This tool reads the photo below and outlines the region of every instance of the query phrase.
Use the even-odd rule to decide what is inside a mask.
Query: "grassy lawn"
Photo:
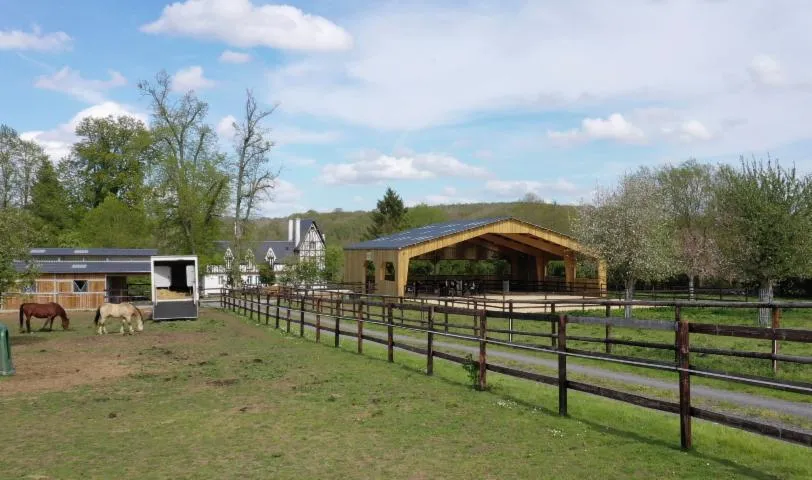
[[[75,316],[74,331],[13,335],[16,376],[0,379],[0,411],[5,422],[0,432],[0,478],[299,478],[642,478],[811,478],[809,449],[701,421],[694,421],[694,451],[679,451],[678,417],[571,392],[569,419],[554,414],[558,390],[490,373],[491,392],[471,391],[462,367],[437,360],[434,378],[423,375],[424,359],[397,352],[395,366],[385,362],[385,350],[367,343],[364,356],[353,353],[355,341],[346,341],[340,350],[285,334],[211,309],[195,322],[147,323],[145,333],[133,337],[93,336],[89,316]]]

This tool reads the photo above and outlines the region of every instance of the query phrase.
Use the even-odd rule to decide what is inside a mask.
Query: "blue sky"
[[[370,209],[389,184],[410,204],[513,200],[529,192],[560,203],[588,201],[597,185],[609,185],[622,173],[644,164],[677,163],[692,156],[702,161],[736,163],[739,155],[773,156],[806,172],[811,171],[812,103],[812,5],[803,1],[709,0],[545,1],[408,2],[320,1],[277,4],[254,0],[207,0],[118,2],[79,0],[73,2],[0,0],[0,120],[44,145],[55,161],[67,152],[77,122],[86,115],[131,114],[148,121],[147,105],[134,86],[163,69],[172,74],[177,90],[192,89],[211,105],[207,121],[218,129],[224,149],[229,149],[229,115],[238,117],[247,87],[266,105],[280,103],[268,124],[277,143],[272,160],[283,168],[274,200],[262,205],[267,215],[286,215],[298,210]]]

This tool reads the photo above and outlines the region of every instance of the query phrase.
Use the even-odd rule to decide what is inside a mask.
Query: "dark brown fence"
[[[492,311],[484,301],[473,308],[423,299],[420,303],[401,298],[322,291],[308,294],[287,289],[272,295],[255,291],[226,291],[219,297],[221,307],[280,328],[280,323],[285,322],[285,331],[291,332],[291,323],[298,324],[298,334],[303,337],[305,325],[315,329],[316,341],[320,343],[322,331],[332,332],[336,348],[342,336],[356,339],[358,352],[362,354],[364,340],[386,346],[388,361],[393,361],[395,348],[426,356],[426,373],[432,375],[434,357],[474,367],[478,370],[477,389],[487,388],[487,371],[557,386],[559,393],[558,410],[561,415],[567,415],[567,391],[573,390],[601,396],[652,409],[678,414],[680,419],[681,447],[691,449],[691,419],[695,417],[807,446],[812,446],[812,433],[804,430],[696,407],[691,405],[691,377],[696,376],[741,383],[764,388],[812,395],[812,383],[784,380],[771,377],[735,374],[691,365],[691,355],[695,353],[770,360],[775,371],[779,362],[812,365],[812,356],[784,355],[779,353],[779,342],[812,343],[812,329],[789,329],[780,327],[781,310],[788,308],[812,309],[812,302],[787,302],[766,304],[734,302],[672,302],[634,301],[635,306],[674,306],[675,319],[671,321],[616,318],[609,316],[611,306],[625,306],[623,301],[592,300],[588,305],[607,309],[604,317],[572,316],[560,310],[582,301],[561,300],[545,302],[547,313],[521,311],[512,304]],[[679,402],[672,402],[567,379],[567,361],[569,357],[595,360],[676,373],[679,377]],[[688,322],[680,313],[683,306],[699,307],[770,308],[773,313],[773,326],[769,328],[710,324]],[[488,363],[488,345],[557,355],[558,361],[557,377],[514,368]],[[691,346],[691,334],[771,340],[771,352],[760,352]],[[674,331],[674,343],[616,339],[611,336],[612,326]],[[477,361],[434,349],[435,335],[474,343],[479,346]],[[673,362],[618,355],[612,352],[612,345],[624,345],[674,352]],[[572,324],[605,324],[604,338],[570,335],[567,327]],[[426,334],[426,349],[394,340],[394,329]],[[568,341],[605,344],[604,353],[568,347]],[[516,320],[538,322],[547,328],[520,330],[513,327]],[[365,324],[386,327],[386,338],[364,333]],[[549,339],[549,346],[513,341],[518,336]],[[451,323],[449,314],[471,318],[471,323]],[[507,321],[507,328],[488,327],[489,320]],[[355,322],[355,332],[342,327],[342,321]],[[421,318],[409,318],[408,312],[418,312]],[[323,325],[323,319],[333,319],[333,326]]]

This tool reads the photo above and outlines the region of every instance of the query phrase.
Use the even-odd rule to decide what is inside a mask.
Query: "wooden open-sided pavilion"
[[[547,278],[547,267],[550,261],[562,259],[565,267],[565,282],[569,287],[581,286],[592,291],[604,292],[606,287],[606,269],[605,262],[595,257],[572,237],[510,217],[499,217],[473,220],[454,221],[430,225],[347,246],[344,250],[344,281],[354,283],[374,284],[374,290],[380,294],[403,296],[407,285],[410,260],[484,260],[498,258],[509,259],[511,265],[510,274],[512,280],[543,282]],[[578,254],[594,259],[597,265],[597,279],[576,279],[576,263]],[[374,265],[374,278],[367,278],[368,261]]]

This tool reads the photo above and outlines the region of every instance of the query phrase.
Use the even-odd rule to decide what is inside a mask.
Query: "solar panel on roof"
[[[494,217],[490,218],[471,220],[453,221],[429,225],[397,233],[372,240],[348,246],[346,249],[398,249],[469,230],[501,221],[509,219],[511,217]]]

